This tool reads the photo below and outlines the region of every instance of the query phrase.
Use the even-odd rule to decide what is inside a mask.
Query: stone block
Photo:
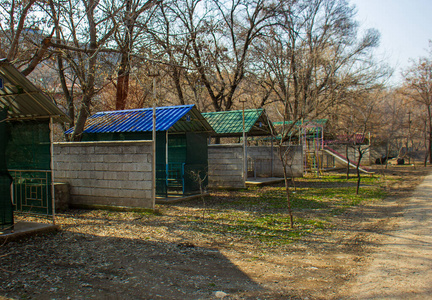
[[[63,211],[68,209],[69,208],[70,198],[70,185],[67,183],[56,183],[58,182],[54,183],[55,199],[55,210],[58,211]]]

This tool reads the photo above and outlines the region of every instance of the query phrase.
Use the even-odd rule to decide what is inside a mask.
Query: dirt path
[[[415,190],[410,200],[405,207],[403,215],[393,230],[381,233],[382,245],[370,258],[370,262],[365,269],[346,290],[344,299],[432,299],[432,175],[429,175]]]

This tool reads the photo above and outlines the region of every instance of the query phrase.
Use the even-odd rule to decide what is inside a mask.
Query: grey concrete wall
[[[243,148],[242,144],[225,144],[221,145],[208,145],[208,174],[209,188],[241,188],[245,187],[245,182],[242,175],[243,169]]]
[[[243,178],[243,144],[228,144],[214,145],[209,145],[208,151],[209,163],[209,188],[241,188],[246,186]],[[247,147],[248,165],[248,177],[254,177],[254,170],[256,170],[257,177],[283,177],[283,166],[279,158],[278,147],[264,146],[252,146]],[[289,149],[288,170],[289,176],[299,177],[303,177],[303,155],[301,146],[291,146]],[[271,166],[273,162],[273,173]],[[273,151],[273,160],[272,157],[272,149]],[[284,152],[287,148],[283,148]]]
[[[54,174],[56,182],[68,182],[70,186],[71,205],[103,205],[148,208],[154,208],[154,200],[152,196],[152,180],[153,176],[152,161],[152,141],[116,141],[114,142],[86,142],[54,143]]]
[[[271,146],[251,146],[247,148],[247,154],[249,161],[248,176],[254,176],[254,171],[257,177],[283,177],[283,166],[279,154],[279,147],[275,146],[274,145],[273,150]],[[289,151],[289,158],[287,162],[289,176],[296,177],[302,177],[304,169],[303,164],[303,157],[302,146],[291,146],[287,149],[285,146],[282,150],[285,151]]]

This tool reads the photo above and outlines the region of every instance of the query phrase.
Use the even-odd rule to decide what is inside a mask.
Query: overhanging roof
[[[241,136],[243,132],[243,110],[236,110],[234,111],[210,112],[202,114],[213,128],[216,133],[216,136],[223,137],[232,137]],[[245,131],[248,136],[268,136],[276,133],[272,124],[266,116],[264,109],[244,109],[245,123]]]
[[[3,81],[3,87],[0,91],[0,109],[8,108],[8,115],[7,120],[40,119],[49,119],[51,116],[55,121],[62,122],[70,122],[69,117],[60,110],[52,100],[32,83],[17,69],[8,61],[5,59],[0,59],[0,77]]]
[[[152,131],[153,125],[153,108],[136,109],[114,111],[98,112],[87,119],[83,133],[111,133],[134,132],[147,132]],[[194,105],[183,105],[179,106],[156,107],[156,131],[166,131],[179,133],[188,132],[197,132],[214,133],[211,127]],[[65,132],[68,134],[73,132],[73,127]]]

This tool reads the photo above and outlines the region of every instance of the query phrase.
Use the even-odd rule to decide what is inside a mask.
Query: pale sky
[[[398,84],[402,79],[401,70],[406,68],[409,64],[409,58],[416,60],[422,56],[427,56],[428,42],[432,37],[432,0],[351,0],[350,3],[356,5],[357,9],[357,20],[361,25],[360,29],[375,28],[381,33],[380,46],[376,51],[395,71],[391,83]]]

